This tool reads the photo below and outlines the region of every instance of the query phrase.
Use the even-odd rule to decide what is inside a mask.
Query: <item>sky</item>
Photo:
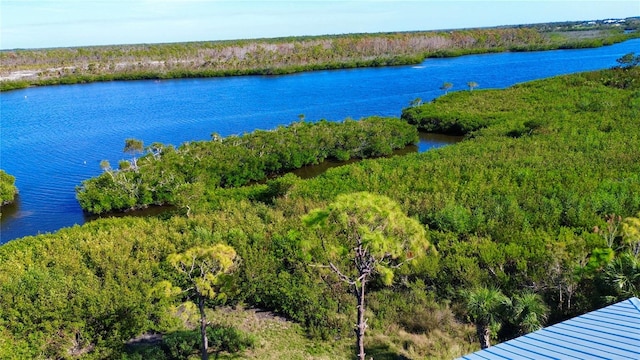
[[[223,40],[278,37],[287,36],[453,29],[566,21],[577,21],[640,16],[640,0],[601,1],[569,0],[481,0],[454,1],[434,0],[361,0],[349,1],[315,0],[282,1],[262,0],[18,0],[0,0],[0,49],[66,47],[79,46]]]

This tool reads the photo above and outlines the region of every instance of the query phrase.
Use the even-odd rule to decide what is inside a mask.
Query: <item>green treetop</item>
[[[365,192],[340,195],[336,200],[325,208],[313,211],[304,218],[306,224],[317,229],[321,241],[314,243],[308,242],[305,247],[309,254],[318,262],[331,269],[343,281],[348,283],[357,300],[357,324],[355,330],[357,341],[358,359],[365,360],[364,335],[367,326],[365,316],[365,303],[366,285],[373,275],[378,274],[386,286],[392,283],[395,270],[410,260],[425,256],[430,246],[425,229],[419,222],[407,216],[396,202],[386,197]]]
[[[196,300],[200,313],[200,328],[202,340],[201,349],[201,355],[203,360],[208,359],[208,344],[206,330],[208,324],[205,313],[205,299],[218,299],[226,297],[223,288],[225,275],[229,274],[234,270],[237,259],[235,250],[230,246],[222,244],[217,244],[209,247],[196,247],[189,249],[182,253],[178,254],[172,254],[167,257],[168,262],[177,270],[186,277],[186,281],[189,287],[183,290]]]

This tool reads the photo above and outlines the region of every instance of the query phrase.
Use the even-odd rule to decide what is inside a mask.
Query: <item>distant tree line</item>
[[[267,39],[142,45],[131,45],[1,51],[0,56],[0,77],[8,76],[15,71],[31,70],[33,74],[24,78],[1,80],[0,91],[21,88],[33,85],[69,84],[99,81],[206,77],[245,75],[272,75],[314,70],[401,65],[418,63],[429,57],[446,57],[489,52],[541,50],[563,48],[596,47],[623,41],[640,35],[639,33],[623,33],[622,29],[612,28],[580,39],[561,33],[547,33],[528,27],[462,30],[450,31],[412,32],[296,37]]]

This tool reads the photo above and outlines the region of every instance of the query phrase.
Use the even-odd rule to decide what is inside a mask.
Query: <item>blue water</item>
[[[3,208],[0,231],[0,243],[23,236],[55,231],[63,227],[84,223],[86,219],[75,198],[74,188],[84,179],[98,175],[100,161],[107,158],[113,165],[126,157],[122,152],[125,138],[138,138],[148,144],[159,142],[177,145],[189,140],[209,140],[211,133],[216,132],[223,136],[271,128],[298,120],[298,115],[303,113],[309,122],[321,119],[338,120],[376,115],[399,116],[403,107],[416,97],[428,101],[443,94],[439,87],[445,82],[454,83],[452,91],[465,89],[469,80],[478,83],[480,88],[503,88],[521,82],[563,74],[606,68],[616,65],[615,59],[627,53],[640,51],[640,38],[611,46],[593,49],[475,55],[448,59],[429,59],[417,66],[407,66],[311,72],[291,75],[152,81],[115,82],[34,88],[0,93],[0,168],[15,176],[20,193],[16,205]]]

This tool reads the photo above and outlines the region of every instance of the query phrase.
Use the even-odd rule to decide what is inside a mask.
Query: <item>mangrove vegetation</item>
[[[190,142],[177,147],[154,143],[145,150],[141,141],[134,139],[125,140],[124,152],[130,155],[132,159],[120,161],[118,170],[113,170],[107,160],[101,163],[104,173],[98,177],[84,181],[77,189],[77,197],[83,209],[94,214],[144,207],[151,205],[188,205],[190,198],[203,196],[205,192],[220,187],[234,187],[265,179],[281,172],[300,168],[306,165],[317,164],[327,159],[348,160],[352,158],[366,158],[390,155],[393,150],[402,148],[419,140],[416,128],[396,118],[369,117],[358,121],[347,119],[342,122],[321,121],[314,123],[301,121],[269,131],[258,130],[251,133],[223,138],[215,133],[211,135],[211,141]],[[135,158],[144,152],[144,157]]]
[[[18,191],[15,185],[15,177],[9,174],[2,170],[0,170],[0,206],[9,204],[13,202]]]

